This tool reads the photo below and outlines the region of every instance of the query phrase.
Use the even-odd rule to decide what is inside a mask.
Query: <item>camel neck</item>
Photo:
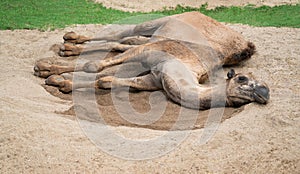
[[[227,106],[226,91],[226,85],[209,87],[201,85],[183,87],[177,90],[171,89],[173,90],[167,89],[168,90],[165,89],[170,87],[166,85],[164,85],[165,90],[170,98],[177,103],[180,104],[185,107],[194,109],[198,109],[202,110],[207,109],[214,107],[223,107]]]

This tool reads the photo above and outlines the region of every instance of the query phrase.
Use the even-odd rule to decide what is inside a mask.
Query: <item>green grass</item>
[[[0,24],[0,29],[33,29],[62,28],[68,25],[76,24],[100,23],[104,24],[111,23],[123,17],[129,16],[134,14],[122,12],[117,10],[107,9],[99,4],[95,4],[90,1],[80,0],[2,0],[0,3],[0,17],[1,15]]]
[[[191,11],[199,11],[206,15],[207,15],[221,22],[236,23],[248,24],[254,26],[263,26],[286,27],[291,27],[300,28],[300,4],[294,5],[285,5],[272,7],[264,6],[259,7],[255,8],[252,4],[244,7],[219,7],[213,10],[207,10],[205,5],[198,9],[178,6],[175,10],[168,11],[162,12],[165,14],[172,14],[180,12]]]
[[[122,21],[122,19],[134,16],[145,14],[146,13],[130,13],[112,9],[105,8],[100,4],[96,4],[89,0],[1,0],[0,5],[0,29],[38,29],[43,30],[59,28],[63,28],[69,25],[76,24],[90,24],[99,23],[103,24],[114,23],[117,21]],[[178,6],[172,10],[168,10],[151,12],[152,15],[147,15],[138,22],[155,18],[159,16],[176,14],[191,11],[199,11],[221,22],[240,23],[256,26],[296,27],[300,29],[300,4],[295,5],[288,5],[273,7],[274,8],[263,6],[264,7],[254,8],[253,6],[239,7],[228,7],[230,8],[221,7],[214,10],[207,10],[205,5],[201,7],[197,8],[184,7]],[[132,23],[136,23],[135,18],[132,18]]]

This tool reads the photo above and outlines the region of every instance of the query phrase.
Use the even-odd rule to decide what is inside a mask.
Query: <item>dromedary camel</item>
[[[42,77],[48,77],[45,84],[56,86],[63,92],[70,92],[78,88],[115,88],[124,86],[133,88],[139,90],[164,90],[169,99],[186,107],[197,109],[207,109],[212,107],[229,106],[238,106],[252,102],[257,102],[263,104],[267,103],[269,96],[269,87],[263,82],[259,82],[253,77],[251,73],[245,74],[236,73],[232,70],[228,72],[226,82],[208,86],[203,84],[208,78],[212,83],[214,74],[224,66],[235,65],[250,58],[255,52],[255,47],[251,42],[247,42],[241,35],[218,22],[198,12],[191,12],[162,18],[136,25],[125,26],[117,32],[96,38],[91,38],[78,35],[71,31],[64,36],[65,44],[61,47],[59,55],[64,56],[69,56],[78,55],[84,51],[88,52],[95,49],[119,51],[124,53],[103,59],[87,62],[76,66],[72,65],[50,64],[46,61],[37,61],[34,70],[36,75]],[[81,71],[92,73],[98,73],[97,81],[76,84],[72,82],[72,77],[67,73]],[[145,72],[141,73],[124,72],[135,75],[122,78],[106,69],[118,66],[119,67],[133,66],[138,65],[137,67],[143,67]],[[95,47],[85,49],[81,46],[74,44],[80,44],[86,42],[91,42],[96,40],[106,41],[95,48]],[[135,72],[135,67],[130,69]]]

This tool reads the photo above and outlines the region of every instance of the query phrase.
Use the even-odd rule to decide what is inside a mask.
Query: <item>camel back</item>
[[[235,56],[243,54],[245,51],[253,51],[248,54],[247,52],[244,59],[249,58],[254,52],[255,48],[253,44],[249,44],[249,42],[244,39],[242,35],[218,22],[215,20],[198,12],[189,12],[181,14],[172,16],[172,17],[181,21],[193,27],[201,33],[206,39],[212,48],[221,55],[221,57],[224,61],[224,63],[235,64],[230,62],[225,62]]]

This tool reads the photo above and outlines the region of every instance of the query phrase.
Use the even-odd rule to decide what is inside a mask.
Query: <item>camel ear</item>
[[[234,77],[235,73],[234,69],[231,69],[227,74],[228,79],[232,79],[230,78]]]

